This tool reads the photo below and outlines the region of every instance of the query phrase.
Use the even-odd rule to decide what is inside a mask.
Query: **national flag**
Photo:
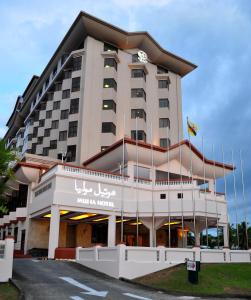
[[[197,135],[198,127],[198,126],[190,121],[189,120],[187,117],[187,124],[188,130],[188,134],[192,136],[196,136]]]

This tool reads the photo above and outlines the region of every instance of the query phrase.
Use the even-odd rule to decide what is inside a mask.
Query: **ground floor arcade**
[[[89,211],[81,211],[83,212],[65,210],[53,205],[50,210],[42,214],[30,218],[27,224],[26,249],[28,252],[32,249],[43,249],[45,254],[48,251],[48,258],[54,258],[56,248],[72,248],[81,247],[86,248],[98,245],[112,247],[118,244],[122,243],[128,246],[139,246],[144,247],[161,246],[177,248],[193,247],[195,243],[198,247],[201,243],[201,233],[205,228],[205,220],[196,219],[197,224],[196,226],[197,230],[194,235],[194,224],[191,218],[184,218],[182,228],[182,221],[180,217],[154,217],[154,227],[153,229],[152,217],[138,216],[138,221],[135,216],[124,216],[121,220],[121,216],[111,215]],[[209,227],[215,227],[216,222],[211,220],[207,220]],[[227,246],[227,238],[224,238],[224,246]],[[224,232],[224,236],[227,236],[227,232]]]

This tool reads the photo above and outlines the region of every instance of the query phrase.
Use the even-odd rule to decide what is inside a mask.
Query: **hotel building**
[[[8,129],[5,138],[9,148],[17,149],[21,159],[14,167],[15,179],[9,180],[6,195],[10,212],[0,218],[0,239],[9,234],[15,235],[15,249],[26,252],[44,251],[49,258],[57,257],[61,249],[100,245],[112,247],[121,242],[129,246],[155,247],[161,245],[167,247],[184,248],[188,246],[187,238],[188,232],[193,232],[196,246],[200,246],[200,233],[206,228],[224,228],[224,246],[228,248],[227,225],[227,202],[224,194],[219,194],[215,189],[215,181],[233,170],[233,166],[207,159],[188,141],[183,139],[182,119],[181,78],[193,70],[195,65],[165,50],[146,32],[126,32],[81,11],[41,75],[33,77],[22,95],[18,97],[13,113],[7,123]]]

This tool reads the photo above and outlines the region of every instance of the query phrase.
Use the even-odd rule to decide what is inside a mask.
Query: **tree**
[[[2,139],[0,139],[0,214],[2,213],[6,213],[7,211],[6,205],[6,201],[3,195],[6,187],[6,180],[9,178],[13,177],[13,173],[11,168],[10,167],[10,163],[16,160],[17,159],[15,154],[14,151],[12,151],[8,149],[6,149],[5,145],[5,141]]]

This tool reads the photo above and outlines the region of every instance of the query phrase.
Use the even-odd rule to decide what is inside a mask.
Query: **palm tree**
[[[13,177],[13,173],[11,168],[10,167],[10,163],[16,160],[17,159],[15,154],[14,151],[12,151],[8,149],[6,149],[5,145],[5,141],[2,139],[0,139],[0,214],[7,213],[6,202],[6,201],[3,195],[6,187],[5,183],[7,179]]]

